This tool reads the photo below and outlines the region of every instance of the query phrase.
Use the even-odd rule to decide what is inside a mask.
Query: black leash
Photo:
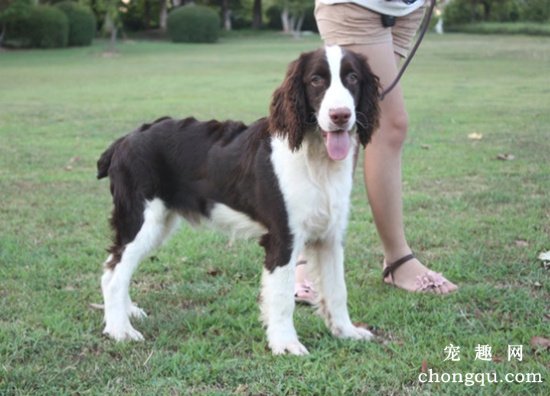
[[[419,35],[414,46],[410,52],[394,81],[379,95],[379,99],[383,100],[388,93],[397,85],[409,64],[414,56],[424,37],[424,36],[428,29],[435,5],[436,5],[436,0],[431,0],[431,4],[426,13],[422,22]]]

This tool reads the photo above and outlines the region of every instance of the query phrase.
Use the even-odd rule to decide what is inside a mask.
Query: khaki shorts
[[[368,45],[388,43],[392,43],[396,54],[404,58],[408,55],[413,40],[424,16],[425,6],[421,7],[408,15],[396,18],[395,26],[387,28],[382,26],[380,14],[352,3],[341,3],[328,5],[316,0],[315,16],[320,34],[326,45]]]

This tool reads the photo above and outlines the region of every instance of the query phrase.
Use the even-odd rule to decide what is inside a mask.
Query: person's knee
[[[397,149],[401,149],[404,143],[407,136],[408,126],[408,114],[404,111],[392,114],[390,117],[385,117],[385,119],[381,120],[380,131],[382,136],[381,137],[386,144],[392,147]]]

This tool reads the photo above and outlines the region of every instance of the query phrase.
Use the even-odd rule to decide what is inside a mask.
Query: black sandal
[[[441,273],[433,272],[435,271],[428,270],[424,275],[420,275],[416,277],[416,290],[421,292],[435,289],[443,285],[448,282],[446,278],[443,277]],[[415,258],[415,255],[411,253],[411,254],[405,256],[386,266],[383,271],[383,281],[389,276],[391,276],[391,284],[395,286],[393,278],[393,274],[400,266],[409,261]]]
[[[387,265],[383,270],[382,276],[384,281],[390,274],[391,276],[391,281],[392,285],[394,283],[393,278],[393,272],[398,269],[401,265],[415,258],[415,256],[412,252],[411,254],[405,256],[397,260],[392,263]]]

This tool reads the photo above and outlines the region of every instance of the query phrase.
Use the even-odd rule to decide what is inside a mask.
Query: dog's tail
[[[117,147],[125,137],[123,137],[118,139],[106,150],[102,154],[97,162],[97,179],[101,179],[107,177],[113,155]]]

